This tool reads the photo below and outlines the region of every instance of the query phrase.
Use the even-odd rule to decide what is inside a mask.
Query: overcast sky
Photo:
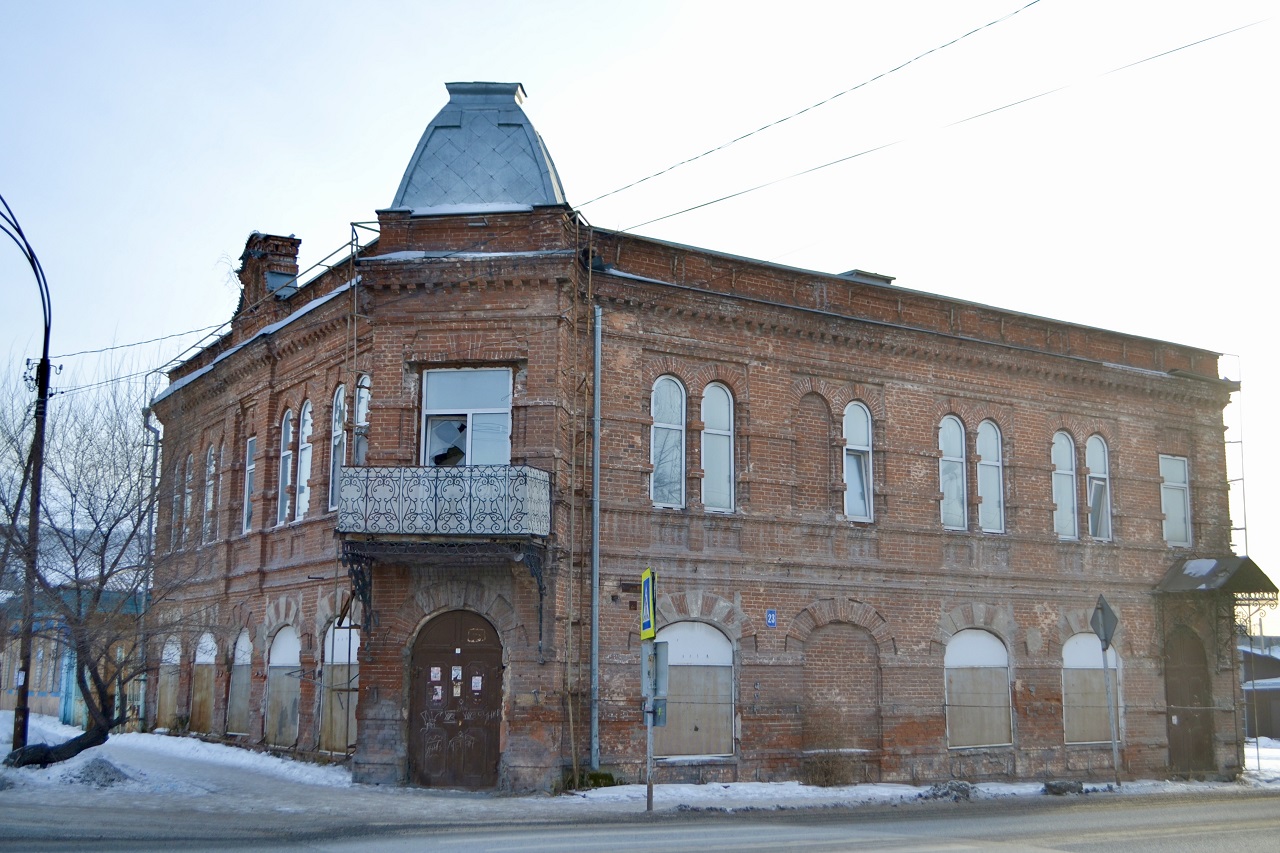
[[[229,320],[238,295],[233,272],[250,230],[299,236],[305,266],[345,244],[353,221],[368,221],[389,204],[422,130],[447,99],[445,81],[520,81],[529,94],[525,107],[557,164],[569,199],[592,224],[821,271],[860,269],[894,276],[900,286],[1223,352],[1221,373],[1244,381],[1243,417],[1228,409],[1231,439],[1244,424],[1250,556],[1280,580],[1279,457],[1264,441],[1280,414],[1280,378],[1273,349],[1277,280],[1280,23],[1276,0],[1038,0],[925,0],[866,2],[420,2],[10,3],[0,26],[0,187],[44,263],[53,300],[53,355],[58,356],[183,333]],[[15,363],[40,352],[37,288],[17,251],[0,248],[0,279],[9,297],[0,318],[0,349]],[[196,337],[109,352],[113,371],[134,373],[162,364]],[[808,108],[814,108],[725,149],[598,202],[586,202]],[[100,370],[100,355],[62,357],[64,388]],[[843,162],[687,213],[643,223],[838,160]]]

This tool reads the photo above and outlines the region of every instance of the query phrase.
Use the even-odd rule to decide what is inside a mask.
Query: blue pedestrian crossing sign
[[[656,574],[651,568],[647,568],[642,572],[641,587],[641,617],[640,640],[649,640],[655,638],[656,628]]]

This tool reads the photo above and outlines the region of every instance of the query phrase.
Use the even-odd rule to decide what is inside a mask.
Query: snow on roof
[[[386,261],[444,259],[474,260],[521,257],[530,258],[560,256],[569,256],[575,254],[574,249],[556,249],[552,250],[543,250],[496,252],[436,251],[405,250],[361,258],[359,263]]]
[[[249,338],[218,356],[209,364],[173,382],[151,400],[153,406],[177,391],[211,372],[219,363],[257,340],[268,337],[345,292],[360,281],[360,276],[353,279],[336,288],[328,294],[313,300],[278,322],[265,326]]]

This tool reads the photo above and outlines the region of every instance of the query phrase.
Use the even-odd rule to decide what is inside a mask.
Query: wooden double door
[[[487,620],[469,611],[450,611],[432,620],[419,634],[411,653],[409,741],[409,771],[411,784],[430,787],[490,788],[498,784],[503,686],[502,644],[496,630]]]

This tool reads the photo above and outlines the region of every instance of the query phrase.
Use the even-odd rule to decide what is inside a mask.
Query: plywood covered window
[[[1072,636],[1063,646],[1063,705],[1065,740],[1067,744],[1111,742],[1110,719],[1107,704],[1107,686],[1104,678],[1103,655],[1100,639],[1094,633],[1080,633]],[[1110,676],[1113,700],[1119,708],[1119,659],[1113,646],[1107,650],[1107,672]]]
[[[673,377],[663,376],[654,383],[651,400],[651,413],[653,422],[651,430],[651,498],[654,506],[676,508],[684,507],[685,453],[685,417],[686,393],[683,385]]]
[[[175,637],[169,637],[163,645],[157,683],[156,727],[168,729],[177,726],[177,709],[178,687],[182,656],[179,640]]]
[[[268,654],[267,713],[265,724],[266,742],[271,745],[290,747],[298,741],[298,720],[301,677],[300,662],[300,643],[295,628],[286,625],[278,631],[273,639]]]
[[[698,622],[677,622],[658,631],[657,640],[668,643],[669,678],[667,726],[655,730],[655,754],[668,757],[698,755],[714,756],[731,755],[734,750],[734,675],[732,643],[724,634],[709,624]]]
[[[199,638],[196,646],[193,664],[191,693],[192,693],[189,727],[191,731],[207,733],[212,731],[217,647],[215,639],[211,633],[204,633]]]
[[[735,509],[734,480],[734,415],[733,398],[726,386],[713,382],[704,389],[702,405],[702,418],[704,425],[702,436],[702,466],[704,473],[702,484],[702,502],[708,511],[731,512]]]
[[[326,632],[322,649],[322,683],[323,699],[320,745],[321,750],[340,753],[347,751],[355,746],[357,729],[355,715],[358,691],[358,654],[360,643],[359,629],[352,623],[348,613],[344,613],[342,617],[330,624]]]
[[[982,629],[966,629],[954,634],[948,643],[944,658],[948,745],[952,748],[1009,745],[1012,741],[1010,687],[1007,649],[998,637]]]
[[[242,629],[235,643],[231,668],[226,721],[228,734],[249,734],[249,708],[251,673],[252,643],[248,631]]]

